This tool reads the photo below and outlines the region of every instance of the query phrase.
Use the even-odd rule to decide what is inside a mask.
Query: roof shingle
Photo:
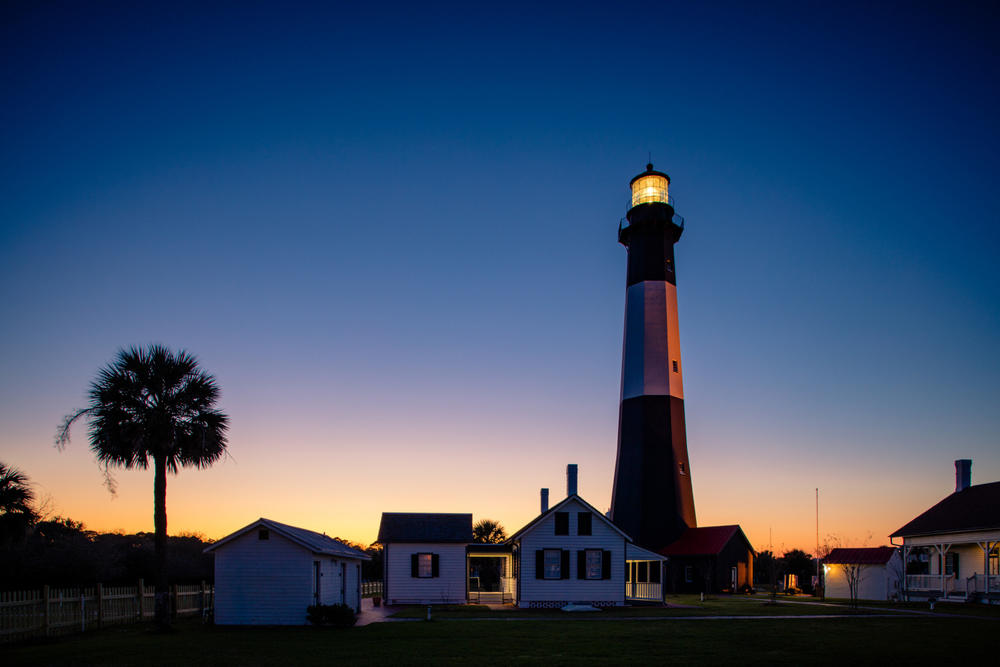
[[[822,561],[827,564],[842,564],[885,565],[896,551],[893,547],[882,546],[871,548],[834,548]]]
[[[377,541],[383,544],[390,542],[427,542],[472,543],[472,514],[408,513],[393,513],[383,512]]]
[[[956,491],[893,533],[890,537],[904,537],[947,533],[996,529],[1000,528],[1000,481],[970,486],[961,491]]]

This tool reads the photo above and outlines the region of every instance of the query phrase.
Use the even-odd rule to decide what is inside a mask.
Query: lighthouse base
[[[696,526],[691,474],[687,451],[683,399],[658,395],[629,398],[621,402],[618,450],[610,519],[640,546],[656,552],[677,540],[687,528]]]

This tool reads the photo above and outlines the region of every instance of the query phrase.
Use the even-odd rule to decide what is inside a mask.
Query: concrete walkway
[[[391,618],[392,614],[400,610],[402,608],[383,605],[376,607],[374,606],[371,598],[362,598],[361,612],[357,617],[356,627],[368,625],[373,623],[388,622],[414,621],[419,619],[403,619]]]

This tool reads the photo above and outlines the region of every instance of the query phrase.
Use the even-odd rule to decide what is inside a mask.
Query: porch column
[[[942,544],[944,543],[934,545],[939,553],[939,573],[941,585],[941,593],[942,597],[946,597],[947,593],[945,585],[946,555],[949,550],[950,550],[951,544]]]
[[[901,549],[903,558],[902,575],[902,588],[903,598],[905,601],[909,601],[908,579],[907,565],[908,567],[908,557],[913,548],[905,545],[905,537],[904,539],[904,544]]]

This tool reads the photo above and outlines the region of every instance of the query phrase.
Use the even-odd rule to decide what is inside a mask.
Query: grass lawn
[[[442,664],[610,664],[668,661],[672,664],[821,665],[865,664],[870,662],[934,664],[941,660],[948,662],[959,652],[963,661],[995,658],[995,649],[983,640],[1000,629],[997,621],[977,618],[957,619],[906,615],[896,618],[825,619],[821,618],[710,620],[503,621],[499,622],[455,621],[382,623],[344,630],[303,628],[215,628],[192,622],[180,623],[173,634],[154,634],[144,627],[126,627],[66,638],[49,643],[0,648],[0,662],[4,665],[183,665]]]
[[[605,618],[701,616],[726,616],[730,615],[747,616],[793,615],[865,614],[879,613],[866,610],[853,611],[846,607],[797,604],[790,604],[780,598],[776,604],[769,604],[766,599],[737,596],[710,597],[703,601],[696,595],[670,595],[666,601],[676,607],[642,606],[609,608],[599,612],[583,612],[573,615]],[[436,619],[487,618],[540,618],[565,619],[567,614],[556,609],[520,609],[509,607],[502,609],[491,609],[484,605],[440,605],[432,607],[432,617]],[[425,619],[426,615],[426,606],[405,607],[393,614],[395,618]]]

